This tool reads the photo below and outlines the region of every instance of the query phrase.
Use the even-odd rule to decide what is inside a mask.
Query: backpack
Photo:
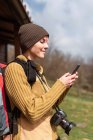
[[[7,64],[0,63],[0,136],[6,135],[9,134],[14,134],[14,135],[18,133],[18,131],[17,118],[20,117],[20,111],[16,106],[12,111],[11,107],[11,104],[9,99],[5,91],[4,78],[4,71],[7,65]],[[13,61],[11,62],[15,62],[21,65],[24,70],[25,73],[27,77],[28,82],[31,84],[35,81],[35,72],[34,74],[33,70],[30,72],[29,71],[27,65],[28,64],[24,61],[17,58],[18,59],[16,59]],[[28,75],[32,72],[33,72],[34,77]],[[33,63],[32,65],[33,69],[34,69],[35,69],[35,65]]]
[[[7,65],[6,65],[2,63],[0,63],[0,137],[2,137],[4,135],[8,134],[12,134],[14,131],[14,134],[17,134],[18,127],[17,126],[17,113],[18,109],[15,107],[13,111],[11,108],[11,104],[9,99],[5,91],[4,78],[4,71]],[[16,125],[13,125],[14,124]]]
[[[6,105],[5,93],[4,84],[3,72],[3,68],[7,67],[6,66],[6,65],[0,63],[0,136],[1,136],[9,132],[9,126],[8,117],[8,113]]]

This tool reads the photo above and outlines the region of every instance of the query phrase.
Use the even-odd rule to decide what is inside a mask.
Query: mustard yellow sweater
[[[64,92],[66,91],[66,88],[62,82],[58,80],[55,83],[50,89],[48,88],[47,92],[46,92],[44,87],[38,78],[39,77],[36,77],[36,81],[32,86],[28,83],[27,78],[21,65],[14,62],[8,65],[5,71],[5,83],[7,91],[7,93],[10,99],[14,105],[18,107],[27,121],[32,124],[37,123],[40,119],[41,121],[44,115],[48,114],[52,107],[60,97],[64,96]],[[21,60],[27,61],[27,59],[22,55],[18,56]],[[42,74],[43,70],[41,66],[37,66],[37,67]],[[19,137],[18,140],[21,140]],[[30,140],[32,139],[27,139]]]

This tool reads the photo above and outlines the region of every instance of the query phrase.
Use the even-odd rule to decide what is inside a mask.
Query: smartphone
[[[73,74],[79,69],[80,65],[79,63],[75,68],[72,73]]]

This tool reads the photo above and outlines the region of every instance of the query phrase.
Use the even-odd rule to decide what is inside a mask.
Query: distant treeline
[[[52,48],[51,46],[48,51],[44,60],[44,61],[39,62],[41,63],[42,66],[43,64],[45,74],[49,80],[54,81],[64,74],[64,73],[68,72],[72,72],[74,68],[77,64],[80,64],[81,65],[79,70],[78,71],[79,77],[75,85],[76,86],[78,86],[78,88],[83,89],[89,91],[93,91],[93,58],[92,58],[87,62],[85,62],[85,60],[79,56],[73,57],[69,54],[65,55],[62,51],[53,49]]]

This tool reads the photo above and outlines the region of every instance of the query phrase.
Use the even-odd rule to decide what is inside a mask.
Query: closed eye
[[[42,42],[42,44],[46,42],[46,40],[45,39],[41,39],[40,42],[41,44]]]

